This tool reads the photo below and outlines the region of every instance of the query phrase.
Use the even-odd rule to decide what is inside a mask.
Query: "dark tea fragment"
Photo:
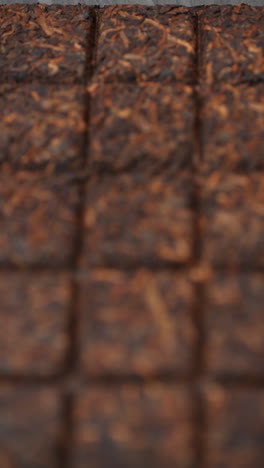
[[[23,170],[32,171],[41,170],[53,174],[81,168],[83,160],[83,148],[85,139],[84,104],[86,91],[80,86],[61,86],[34,84],[35,85],[5,86],[0,86],[0,104],[1,108],[0,131],[0,162],[13,171]]]
[[[264,174],[239,175],[216,172],[201,179],[201,194],[200,227],[202,247],[202,256],[203,260],[217,266],[232,268],[249,268],[253,270],[264,266],[264,247],[263,240],[264,218]]]
[[[140,86],[118,84],[101,86],[95,85],[90,87],[91,96],[90,139],[89,160],[92,167],[114,170],[120,170],[129,169],[135,165],[139,168],[150,168],[154,170],[162,170],[163,166],[180,169],[191,167],[193,159],[195,107],[193,89],[188,85],[178,84],[165,86],[159,83],[148,83]]]
[[[87,468],[87,466],[97,466],[101,468],[108,468],[110,459],[112,466],[129,468],[150,466],[154,468],[160,468],[164,466],[171,468],[179,467],[190,468],[193,464],[192,429],[191,396],[188,388],[174,385],[169,386],[159,384],[150,386],[132,385],[121,385],[116,388],[106,388],[96,387],[85,390],[79,394],[74,409],[74,446],[72,456],[72,467],[77,468]]]
[[[114,266],[125,265],[150,266],[178,263],[187,263],[192,257],[193,232],[192,191],[192,177],[188,174],[169,171],[156,176],[138,171],[131,171],[128,175],[95,177],[88,183],[85,211],[85,225],[84,248],[82,259],[82,265]]]
[[[264,331],[263,314],[264,292],[264,277],[260,274],[253,274],[240,273],[238,274],[215,274],[206,286],[205,291],[205,342],[206,350],[205,357],[207,370],[212,374],[223,377],[232,376],[243,378],[264,376],[263,364],[264,354]]]
[[[187,274],[173,273],[152,273],[142,270],[135,273],[127,273],[115,270],[98,269],[87,275],[80,281],[81,295],[81,318],[80,325],[81,359],[83,372],[89,376],[102,376],[106,375],[129,376],[133,375],[145,377],[161,375],[169,375],[188,374],[192,367],[192,354],[196,340],[196,333],[192,320],[193,298],[194,291]]]
[[[34,274],[20,273],[1,273],[0,282],[0,375],[10,376],[14,375],[26,376],[47,377],[62,373],[64,368],[66,355],[69,347],[68,326],[69,317],[68,313],[71,289],[69,280],[66,276],[49,273],[34,275]]]
[[[242,388],[230,389],[219,386],[212,386],[207,393],[207,430],[205,440],[205,468],[218,468],[222,467],[229,468],[237,467],[246,468],[262,468],[263,464],[264,413],[264,392],[262,389],[248,390]]]
[[[260,84],[252,87],[246,85],[238,86],[222,85],[220,90],[211,92],[205,91],[202,96],[202,110],[201,115],[202,123],[201,136],[203,152],[203,159],[209,170],[216,170],[239,171],[245,173],[256,170],[264,170],[264,84]]]
[[[0,238],[0,265],[27,266],[69,266],[73,260],[75,241],[76,213],[79,203],[79,193],[76,185],[62,183],[50,180],[45,182],[37,179],[22,180],[18,177],[8,177],[2,176],[0,183],[0,221],[1,225]]]
[[[227,5],[225,6],[209,6],[199,9],[199,31],[200,51],[201,59],[200,64],[201,68],[200,73],[201,83],[212,86],[218,86],[223,83],[236,84],[246,83],[251,84],[255,84],[259,82],[263,82],[264,74],[263,46],[264,36],[264,7],[254,7],[242,4],[234,6]]]
[[[151,7],[128,5],[130,6],[108,6],[101,13],[98,41],[97,56],[95,71],[95,80],[110,82],[122,81],[131,82],[142,82],[149,81],[193,83],[195,75],[195,19],[190,9],[182,7]]]
[[[3,453],[4,461],[8,463],[1,466],[4,468],[56,468],[57,464],[57,457],[61,434],[61,424],[60,415],[61,411],[58,391],[46,388],[35,389],[30,386],[16,384],[15,386],[7,385],[0,386],[0,412],[1,416],[0,421],[1,446],[3,447]],[[0,461],[2,451],[0,447]]]
[[[91,30],[91,17],[89,7],[81,5],[76,6],[44,5],[0,5],[0,34],[1,38],[0,49],[0,57],[1,81],[14,80],[18,82],[35,80],[48,82],[69,83],[75,83],[84,82],[86,73],[86,67],[87,47],[89,47],[89,38]]]

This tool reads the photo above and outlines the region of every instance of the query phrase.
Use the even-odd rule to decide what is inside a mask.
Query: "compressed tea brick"
[[[192,227],[193,219],[191,205],[192,193],[192,180],[188,174],[175,174],[173,170],[156,177],[141,172],[131,173],[127,175],[94,177],[88,185],[84,219],[85,223],[84,248],[82,260],[83,265],[91,264],[107,266],[129,264],[146,265],[154,265],[168,263],[183,263],[189,261],[192,255],[192,244],[193,238]]]
[[[240,267],[244,267],[252,269],[264,266],[264,247],[263,240],[264,218],[264,174],[254,174],[249,176],[229,174],[230,175],[219,173],[212,173],[210,177],[203,177],[201,183],[201,213],[200,224],[202,244],[202,256],[203,260],[218,266]]]
[[[1,452],[6,463],[0,466],[4,468],[57,468],[57,454],[61,436],[60,419],[60,406],[57,392],[47,389],[37,390],[16,385],[15,387],[5,385],[0,387],[0,412],[1,416],[0,421],[0,462],[1,460]]]
[[[6,449],[0,446],[0,466],[6,468],[18,468],[17,464],[15,464],[14,459]]]
[[[223,85],[220,90],[215,92],[204,93],[203,99],[202,122],[202,135],[203,157],[205,162],[210,169],[221,169],[245,171],[264,168],[264,85],[260,84],[254,87]]]
[[[70,296],[70,286],[69,281],[66,277],[43,274],[11,274],[3,273],[0,278],[0,372],[5,375],[12,374],[47,376],[61,372],[64,366],[65,355],[68,350],[68,312]]]
[[[74,426],[76,430],[74,436],[74,448],[71,465],[75,468],[85,468],[92,465],[101,468],[117,467],[136,468],[150,467],[157,468],[167,467],[172,468],[178,467],[187,468],[192,467],[192,419],[190,401],[190,394],[187,388],[172,385],[168,387],[159,384],[148,386],[137,386],[130,385],[105,389],[98,387],[84,391],[80,394],[74,409]]]
[[[190,167],[192,162],[194,125],[194,106],[193,91],[190,86],[180,84],[174,85],[152,84],[148,83],[140,86],[117,84],[102,87],[95,85],[89,87],[92,95],[90,126],[91,130],[90,161],[92,165],[118,170],[128,168],[136,164],[137,166],[159,168],[165,165],[177,168]]]
[[[84,98],[84,91],[78,86],[71,87],[40,85],[22,85],[18,87],[12,86],[0,86],[0,103],[1,109],[0,132],[0,161],[15,170],[22,169],[32,170],[41,168],[45,168],[49,173],[56,172],[71,168],[72,169],[80,167],[82,162],[85,129],[83,104]]]
[[[246,376],[263,376],[264,344],[263,306],[264,300],[264,279],[262,275],[256,274],[242,274],[229,276],[218,274],[211,281],[205,290],[205,312],[206,366],[209,371],[217,375]]]
[[[234,6],[217,6],[215,5],[203,8],[199,12],[200,18],[199,25],[200,33],[200,71],[201,83],[214,86],[224,82],[231,84],[245,83],[263,82],[264,72],[263,47],[264,35],[264,7],[253,7],[241,4]]]
[[[111,6],[104,9],[101,15],[98,37],[97,59],[94,79],[108,81],[158,81],[167,82],[172,81],[193,82],[195,74],[195,21],[191,11],[183,7],[156,7],[130,6]]]
[[[193,292],[192,287],[187,277],[181,274],[159,273],[155,274],[142,271],[133,274],[104,269],[95,271],[81,282],[81,320],[80,325],[82,366],[85,373],[96,375],[114,374],[119,375],[137,375],[144,376],[179,372],[186,373],[191,369],[193,345],[195,340],[195,330],[192,322]]]
[[[235,467],[244,468],[263,468],[264,420],[264,390],[226,389],[219,386],[212,386],[208,392],[207,401],[207,428],[205,452],[205,462],[204,466],[207,468],[231,468]]]
[[[30,265],[47,266],[52,266],[56,265],[65,266],[70,264],[74,255],[76,211],[79,203],[79,196],[77,188],[73,185],[58,182],[34,180],[26,180],[19,177],[9,177],[1,176],[0,181],[0,221],[1,225],[0,240],[0,265],[8,264],[26,266]]]
[[[91,27],[90,8],[80,5],[76,6],[14,5],[1,5],[0,10],[0,34],[1,38],[0,51],[1,82],[13,79],[20,81],[36,79],[41,81],[54,80],[60,83],[70,83],[84,81],[86,72],[86,50],[89,45],[89,38]]]

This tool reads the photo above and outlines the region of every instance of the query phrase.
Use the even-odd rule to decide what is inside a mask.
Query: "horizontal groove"
[[[13,374],[9,373],[5,374],[0,372],[0,390],[2,385],[6,385],[4,384],[19,386],[28,386],[32,387],[45,386],[57,386],[62,384],[64,380],[62,375],[52,376],[30,375]]]
[[[68,375],[53,377],[28,376],[8,375],[0,375],[0,390],[2,385],[7,384],[18,386],[29,386],[33,387],[42,386],[55,386],[61,389],[67,393],[70,393],[76,389],[94,386],[100,386],[113,387],[121,385],[134,384],[143,384],[145,385],[158,383],[165,384],[180,384],[191,385],[194,377],[190,375],[170,375],[161,373],[156,375],[146,377],[134,375],[120,376],[109,375],[105,374],[100,376],[91,376],[82,374]]]
[[[210,377],[210,381],[230,389],[232,388],[255,389],[262,389],[264,392],[264,374],[263,376],[251,375],[253,376],[247,375],[236,375],[238,376],[232,375],[224,375],[222,376],[215,376]]]
[[[237,276],[247,274],[263,274],[264,272],[264,266],[262,267],[239,267],[241,266],[235,267],[231,265],[221,266],[213,266],[208,264],[204,266],[208,266],[213,274],[224,274],[228,276],[232,276],[237,275]]]
[[[136,262],[128,262],[128,263],[120,261],[106,261],[103,263],[88,269],[89,272],[95,269],[104,269],[117,270],[125,272],[134,272],[140,269],[148,270],[154,273],[158,272],[167,271],[171,271],[180,272],[191,268],[192,266],[191,261],[187,263],[161,262],[145,262],[140,263],[135,261]],[[86,269],[78,271],[80,273],[85,273]]]
[[[195,276],[197,272],[201,273],[202,279],[201,281],[205,281],[212,276],[219,274],[224,274],[229,277],[244,275],[251,275],[264,274],[264,267],[240,268],[233,268],[229,266],[224,267],[213,267],[212,265],[205,263],[194,263],[192,259],[187,263],[172,263],[168,262],[160,263],[141,263],[137,262],[133,263],[111,262],[107,262],[100,264],[91,264],[86,267],[78,266],[80,267],[71,266],[67,267],[53,266],[31,265],[26,266],[4,265],[0,266],[0,274],[39,274],[48,274],[52,275],[61,274],[69,275],[72,279],[80,279],[86,275],[90,275],[95,271],[104,269],[109,270],[132,273],[142,270],[152,273],[173,272],[193,275]],[[205,274],[203,279],[203,270]]]
[[[40,274],[44,273],[43,274],[47,273],[52,275],[55,274],[70,274],[74,272],[75,272],[75,268],[72,266],[66,267],[57,265],[51,266],[53,265],[42,266],[44,265],[27,265],[27,266],[7,264],[8,265],[1,265],[0,268],[0,274],[6,273],[9,274],[17,274],[21,273],[26,274],[31,274],[35,273]]]
[[[1,1],[0,6],[6,4],[10,5],[15,4],[37,4],[37,3],[49,5],[56,4],[64,5],[65,7],[68,5],[76,5],[81,4],[93,7],[95,6],[99,8],[110,6],[123,5],[139,5],[153,7],[164,6],[170,6],[174,7],[181,6],[185,6],[191,10],[198,6],[202,7],[207,6],[216,6],[237,5],[241,4],[241,0],[216,0],[210,3],[206,3],[202,0],[169,0],[165,1],[159,0],[131,0],[133,1],[125,0],[80,0],[60,0],[59,2],[55,0],[52,2],[49,0],[44,0],[40,1],[36,0],[32,1],[32,0],[9,0],[5,1]],[[264,1],[260,0],[248,0],[244,3],[251,6],[262,6]]]
[[[111,79],[103,80],[100,78],[96,81],[96,75],[91,77],[77,81],[63,81],[63,79],[49,77],[49,78],[44,77],[37,79],[29,79],[18,80],[14,78],[10,78],[10,80],[2,79],[0,76],[0,86],[9,85],[10,89],[4,90],[6,95],[21,86],[50,86],[68,88],[74,86],[79,86],[85,89],[90,85],[92,79],[93,84],[103,87],[118,85],[122,86],[126,85],[129,87],[138,87],[148,85],[153,85],[162,84],[164,88],[171,86],[189,86],[194,88],[197,87],[195,80],[172,80],[165,83],[161,79],[153,80],[153,79],[138,81],[135,77],[135,80],[129,80],[125,78],[119,77]],[[245,85],[250,87],[264,84],[264,77],[252,77],[254,78],[242,80],[232,83],[225,81],[214,82],[214,85],[210,85],[203,81],[199,82],[198,86],[201,85],[205,89],[209,89],[213,92],[220,91],[222,86],[228,85],[236,87]]]
[[[215,376],[204,373],[200,377],[195,374],[173,374],[169,375],[160,373],[152,376],[139,376],[135,375],[119,376],[110,375],[92,376],[77,373],[74,375],[67,375],[52,377],[29,376],[7,375],[0,375],[0,388],[6,385],[14,386],[19,390],[19,386],[24,387],[35,388],[48,387],[55,388],[69,395],[79,391],[79,390],[94,387],[101,387],[112,388],[124,385],[153,385],[157,384],[164,385],[179,385],[193,388],[196,394],[201,396],[204,390],[209,389],[211,385],[218,385],[229,390],[235,389],[248,390],[260,390],[264,391],[264,376],[233,376]]]
[[[116,386],[126,384],[152,384],[157,383],[172,384],[176,383],[181,384],[191,385],[194,379],[194,375],[182,372],[174,373],[159,373],[155,374],[147,376],[143,376],[134,374],[128,375],[113,375],[105,373],[104,375],[92,376],[87,375],[83,377],[82,381],[83,385],[93,385],[112,386]]]
[[[10,86],[10,89],[5,90],[6,95],[19,87],[28,86],[51,86],[63,88],[71,88],[74,86],[86,87],[86,80],[82,79],[77,81],[63,81],[63,79],[48,77],[42,77],[34,79],[27,78],[20,80],[10,77],[8,80],[0,78],[0,86],[6,85]],[[1,7],[1,2],[0,5]]]

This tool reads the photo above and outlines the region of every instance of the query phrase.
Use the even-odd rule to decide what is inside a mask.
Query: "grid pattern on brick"
[[[264,9],[246,6],[174,7],[113,6],[102,8],[82,6],[0,5],[0,108],[0,296],[0,466],[4,468],[99,468],[120,467],[217,468],[224,467],[263,468],[264,412],[264,325],[264,241],[264,123]]]

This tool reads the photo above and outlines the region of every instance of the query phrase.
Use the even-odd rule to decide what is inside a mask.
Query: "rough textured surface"
[[[226,390],[222,387],[214,386],[208,393],[207,424],[208,430],[206,440],[206,454],[205,467],[218,468],[222,467],[231,468],[236,466],[242,468],[262,468],[263,464],[264,414],[264,390],[245,390],[241,389],[233,390]]]
[[[264,422],[264,330],[263,326],[264,278],[263,51],[263,6],[257,9],[246,6],[197,8],[174,7],[112,6],[105,8],[9,5],[0,7],[0,421],[0,468],[263,468]]]
[[[86,66],[86,53],[91,23],[89,16],[89,7],[79,5],[65,8],[57,5],[50,6],[40,5],[24,5],[8,6],[0,6],[0,33],[1,37],[0,54],[1,81],[11,80],[22,81],[36,79],[43,81],[59,79],[60,83],[77,82],[84,81]]]
[[[254,87],[249,87],[245,85],[239,86],[232,86],[228,84],[221,87],[221,90],[214,92],[205,92],[202,101],[203,105],[202,110],[202,141],[204,156],[204,160],[210,169],[218,170],[241,171],[245,172],[257,169],[264,170],[264,85],[260,84]]]
[[[210,176],[202,178],[201,201],[201,211],[200,226],[202,242],[202,253],[203,259],[217,266],[244,267],[253,268],[264,267],[264,246],[263,242],[264,214],[263,208],[264,204],[264,174],[253,174],[249,176],[214,173]]]
[[[201,81],[206,84],[214,86],[227,81],[230,84],[263,82],[264,72],[263,50],[264,32],[264,12],[263,8],[256,8],[243,4],[235,6],[226,6],[222,7],[215,5],[200,9],[200,39],[201,61]]]
[[[68,330],[70,290],[69,280],[65,276],[24,274],[5,274],[1,273],[0,281],[0,372],[7,375],[17,374],[28,375],[47,376],[62,372],[69,344]]]
[[[156,0],[154,3],[154,0],[141,0],[140,5],[150,6],[154,7],[158,5],[167,5],[178,6],[182,7],[184,5],[187,7],[191,7],[195,6],[204,5],[205,0]],[[138,5],[138,0],[117,0],[112,4],[118,5],[129,5],[134,4]],[[216,3],[218,5],[235,4],[233,5],[240,3],[236,0],[217,0]],[[73,5],[81,3],[79,0],[60,0],[60,5]],[[96,5],[101,7],[110,5],[113,3],[108,0],[97,0]],[[262,6],[262,0],[248,0],[247,5]],[[21,4],[25,3],[32,4],[36,2],[33,0],[15,0],[15,3]],[[93,6],[96,4],[93,0],[83,0],[82,3]],[[0,4],[10,4],[14,3],[13,0],[0,0]],[[42,0],[42,4],[52,4],[51,0]]]
[[[0,449],[0,466],[2,466],[6,468],[16,468],[17,465],[16,465],[14,461],[14,457],[10,454],[10,452],[1,446]]]
[[[91,135],[90,160],[92,166],[121,170],[133,166],[159,169],[166,165],[177,168],[190,167],[192,163],[194,124],[194,94],[192,88],[187,85],[169,85],[165,87],[162,83],[157,84],[147,84],[139,86],[119,84],[107,85],[103,88],[97,85],[90,87],[92,96],[91,115]]]
[[[96,270],[81,282],[81,320],[80,324],[81,342],[81,358],[84,372],[90,375],[139,375],[145,377],[151,375],[161,374],[188,373],[192,366],[192,354],[195,341],[195,330],[192,321],[193,295],[192,285],[185,275],[164,273],[154,274],[143,271],[133,274],[122,273],[115,270]]]
[[[191,200],[192,182],[189,174],[176,174],[172,171],[168,171],[161,176],[152,177],[144,173],[130,173],[130,175],[121,175],[117,178],[110,176],[95,178],[88,184],[87,195],[85,207],[85,227],[84,248],[82,264],[111,265],[133,264],[142,265],[152,265],[168,263],[181,263],[190,260],[192,253],[192,219]]]
[[[74,251],[76,210],[79,202],[77,188],[73,185],[56,182],[42,182],[34,180],[26,181],[18,177],[2,176],[0,183],[0,221],[1,225],[0,240],[0,265],[8,264],[25,266],[30,265],[54,266],[59,265],[70,265]]]
[[[0,411],[1,415],[0,422],[0,461],[2,456],[4,460],[2,468],[57,468],[57,457],[61,434],[60,417],[60,404],[57,392],[47,389],[36,390],[22,386],[2,386],[0,388]]]
[[[83,119],[85,94],[84,90],[79,86],[68,87],[44,85],[25,85],[18,87],[16,85],[0,86],[0,105],[1,109],[0,132],[0,162],[14,170],[28,169],[33,170],[44,168],[50,173],[77,168],[82,165],[85,124]]]
[[[195,46],[194,18],[191,11],[183,7],[168,6],[152,8],[130,5],[132,6],[111,6],[104,9],[100,22],[95,78],[108,82],[119,81],[135,82],[150,81],[174,82],[179,81],[192,83],[194,80],[195,66],[194,62]]]
[[[237,376],[263,376],[264,342],[263,308],[264,300],[264,279],[262,274],[249,274],[231,275],[217,274],[207,286],[205,294],[205,316],[206,364],[208,370],[215,374]]]
[[[192,467],[192,416],[190,412],[190,396],[187,388],[172,386],[165,388],[159,385],[152,385],[148,387],[126,385],[114,390],[108,389],[95,388],[82,393],[78,399],[74,411],[74,418],[76,426],[75,443],[73,455],[73,467],[82,468],[95,465],[99,468],[108,468],[110,463],[114,467],[141,468],[149,466],[156,468],[164,466],[171,468],[177,466],[184,468]]]

